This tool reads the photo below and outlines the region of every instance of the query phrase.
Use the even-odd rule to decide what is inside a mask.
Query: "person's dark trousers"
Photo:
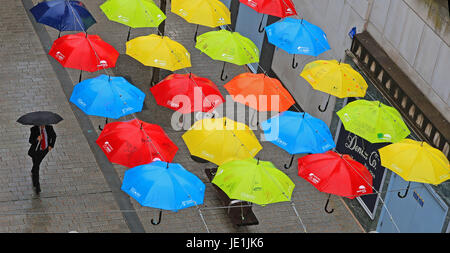
[[[33,154],[32,158],[33,166],[31,171],[32,175],[32,180],[33,186],[39,189],[40,189],[39,176],[40,165],[43,159],[44,159],[48,152],[48,149],[47,149],[43,151],[39,151]]]

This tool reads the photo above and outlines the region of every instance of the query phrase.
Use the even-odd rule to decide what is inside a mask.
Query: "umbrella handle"
[[[410,183],[412,182],[409,182],[406,190],[404,194],[402,195],[401,196],[399,191],[398,193],[398,197],[401,198],[405,198],[407,195],[410,187]]]
[[[129,27],[127,38],[127,41],[129,41],[131,31],[131,27]]]
[[[220,79],[223,81],[224,81],[228,78],[227,74],[224,78],[224,74],[225,66],[226,62],[224,62],[222,70]]]
[[[318,106],[319,111],[324,112],[325,112],[328,106],[330,99],[331,95],[330,93],[328,98],[324,109],[321,108],[321,105]]]
[[[161,220],[162,212],[162,210],[160,210],[159,215],[158,221],[159,222],[155,223],[153,218],[152,217],[151,222],[153,225],[157,225],[160,224]]]
[[[324,208],[325,212],[327,212],[329,214],[333,213],[334,209],[329,210],[327,209],[329,202],[331,194],[330,193],[326,202],[326,204]]]
[[[258,31],[259,33],[263,33],[265,29],[265,27],[262,27],[262,25],[264,18],[265,15],[263,13],[259,26]]]
[[[197,42],[197,37],[199,25],[196,25],[196,29],[194,35],[194,41]]]
[[[286,164],[284,164],[284,168],[287,169],[289,169],[292,165],[295,154],[294,153],[291,157],[291,159],[288,167]]]
[[[293,55],[292,68],[294,69],[298,67],[298,62],[295,62],[295,54]]]
[[[104,128],[101,128],[100,124],[98,127],[101,132],[103,129]],[[105,122],[105,126],[108,122],[108,118],[106,118]]]

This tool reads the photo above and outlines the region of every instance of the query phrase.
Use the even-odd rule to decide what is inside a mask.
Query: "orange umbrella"
[[[224,86],[232,97],[234,101],[244,104],[258,111],[275,111],[282,112],[288,110],[295,102],[290,94],[283,86],[279,80],[269,77],[264,74],[242,73],[234,78]]]

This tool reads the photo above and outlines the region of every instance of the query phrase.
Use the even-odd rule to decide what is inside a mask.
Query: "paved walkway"
[[[147,94],[143,111],[136,115],[140,120],[161,125],[179,148],[173,162],[180,163],[188,170],[197,175],[206,185],[205,201],[200,215],[195,207],[173,212],[163,211],[161,224],[157,226],[151,225],[151,219],[157,218],[159,210],[141,206],[119,189],[126,167],[105,162],[105,156],[93,143],[99,133],[97,126],[104,123],[104,118],[85,115],[68,101],[73,85],[78,83],[79,71],[60,67],[57,62],[47,56],[52,41],[57,38],[57,31],[31,22],[21,1],[7,0],[0,12],[0,38],[1,43],[0,62],[0,143],[0,232],[66,232],[74,230],[80,232],[182,232],[207,232],[202,217],[206,223],[210,232],[242,232],[246,233],[265,232],[275,232],[304,233],[303,229],[290,203],[281,203],[265,206],[253,206],[260,225],[238,228],[232,226],[213,189],[202,170],[213,165],[197,163],[191,160],[188,150],[181,137],[185,130],[175,131],[170,124],[173,111],[157,105],[149,89],[153,68],[144,66],[124,53],[128,28],[108,20],[98,6],[105,1],[91,0],[84,2],[98,22],[89,29],[89,34],[96,34],[115,47],[120,53],[116,68],[107,71],[112,74],[125,77]],[[296,183],[292,199],[308,232],[321,232],[355,233],[363,232],[340,198],[332,195],[330,206],[336,210],[330,215],[323,211],[327,195],[318,191],[304,180],[297,176],[296,162],[289,170],[282,169],[284,164],[289,161],[290,155],[272,144],[261,140],[263,148],[258,155],[261,159],[271,161]],[[41,195],[36,197],[31,186],[31,159],[27,156],[29,128],[15,122],[22,114],[35,110],[48,110],[56,112],[65,119],[55,127],[58,137],[55,147],[45,159],[41,167]],[[193,67],[187,70],[197,75],[208,78],[217,84],[223,95],[228,94],[222,86],[226,83],[219,79],[222,63],[214,61],[194,48],[193,36],[195,27],[170,12],[170,4],[167,8],[166,35],[184,45],[191,54]],[[229,79],[247,70],[243,67],[227,64],[226,69]],[[151,28],[132,30],[131,38],[156,32]],[[84,73],[83,79],[92,78],[105,72]],[[39,0],[23,0],[24,4],[35,5]],[[205,27],[200,27],[199,34],[210,30]],[[255,134],[259,138],[262,132],[255,127]],[[120,119],[125,120],[133,118],[128,116]],[[175,73],[186,73],[184,69]],[[162,71],[163,76],[168,72]]]

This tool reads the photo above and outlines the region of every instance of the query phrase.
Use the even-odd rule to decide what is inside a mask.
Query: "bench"
[[[228,206],[227,213],[231,220],[232,224],[238,226],[242,226],[257,225],[260,224],[252,210],[252,203],[240,200],[234,199],[230,199],[225,192],[220,189],[219,187],[214,184],[212,184],[217,192],[218,196],[221,201],[223,205]],[[218,168],[206,168],[205,173],[210,181],[212,181]],[[239,208],[235,206],[242,206]]]

